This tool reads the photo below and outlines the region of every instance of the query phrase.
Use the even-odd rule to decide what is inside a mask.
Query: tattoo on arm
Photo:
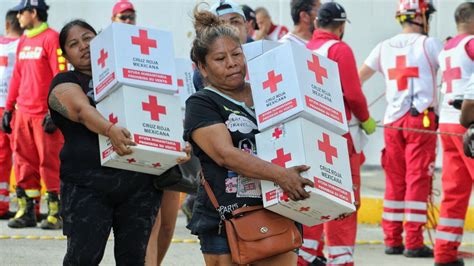
[[[59,113],[66,118],[69,119],[69,115],[67,110],[65,106],[64,107],[56,96],[54,91],[50,94],[49,99],[49,104],[51,108]]]

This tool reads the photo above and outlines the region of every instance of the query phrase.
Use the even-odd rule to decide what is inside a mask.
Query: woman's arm
[[[314,186],[313,182],[300,176],[300,172],[306,171],[310,168],[306,166],[297,166],[289,168],[284,168],[260,159],[233,146],[231,137],[225,125],[221,123],[197,129],[192,134],[192,138],[201,149],[220,166],[224,167],[247,177],[271,181],[276,183],[286,192],[292,200],[301,200],[309,197],[309,193],[304,190],[305,186]]]
[[[74,83],[62,83],[53,88],[53,89],[49,96],[48,101],[51,108],[59,113],[64,117],[75,122],[81,123],[93,132],[109,137],[113,146],[119,155],[124,155],[131,154],[132,150],[127,146],[132,146],[136,145],[131,139],[131,134],[124,128],[115,125],[108,121],[98,112],[96,108],[90,105],[88,97],[85,95],[80,86]]]

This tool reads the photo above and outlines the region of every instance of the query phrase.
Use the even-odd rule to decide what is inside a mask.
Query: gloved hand
[[[367,120],[361,123],[361,128],[369,135],[374,133],[377,125],[375,120],[371,117],[370,116]]]
[[[470,126],[464,135],[464,152],[467,157],[474,158],[474,124],[471,124]]]
[[[12,116],[12,111],[5,110],[3,114],[1,126],[1,130],[6,133],[9,134],[12,132],[11,124]]]
[[[43,120],[42,124],[43,128],[46,133],[51,134],[55,132],[57,128],[52,119],[49,113],[47,114],[46,114]]]

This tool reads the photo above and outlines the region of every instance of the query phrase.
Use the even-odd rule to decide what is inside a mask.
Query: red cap
[[[118,14],[123,12],[127,10],[135,11],[134,7],[132,3],[127,1],[128,0],[121,0],[114,5],[113,10],[113,14],[111,15],[115,16]]]

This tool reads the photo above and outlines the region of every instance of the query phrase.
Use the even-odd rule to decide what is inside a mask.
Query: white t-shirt
[[[474,73],[473,73],[465,90],[464,99],[470,100],[474,100]]]
[[[292,42],[299,45],[306,47],[308,41],[303,39],[296,35],[290,32],[289,32],[280,39],[279,42],[285,43],[288,42]]]
[[[16,57],[16,52],[19,41],[19,38],[11,39],[13,38],[7,38],[0,35],[0,108],[6,107],[5,106],[8,93],[8,89],[13,72],[13,69]]]

